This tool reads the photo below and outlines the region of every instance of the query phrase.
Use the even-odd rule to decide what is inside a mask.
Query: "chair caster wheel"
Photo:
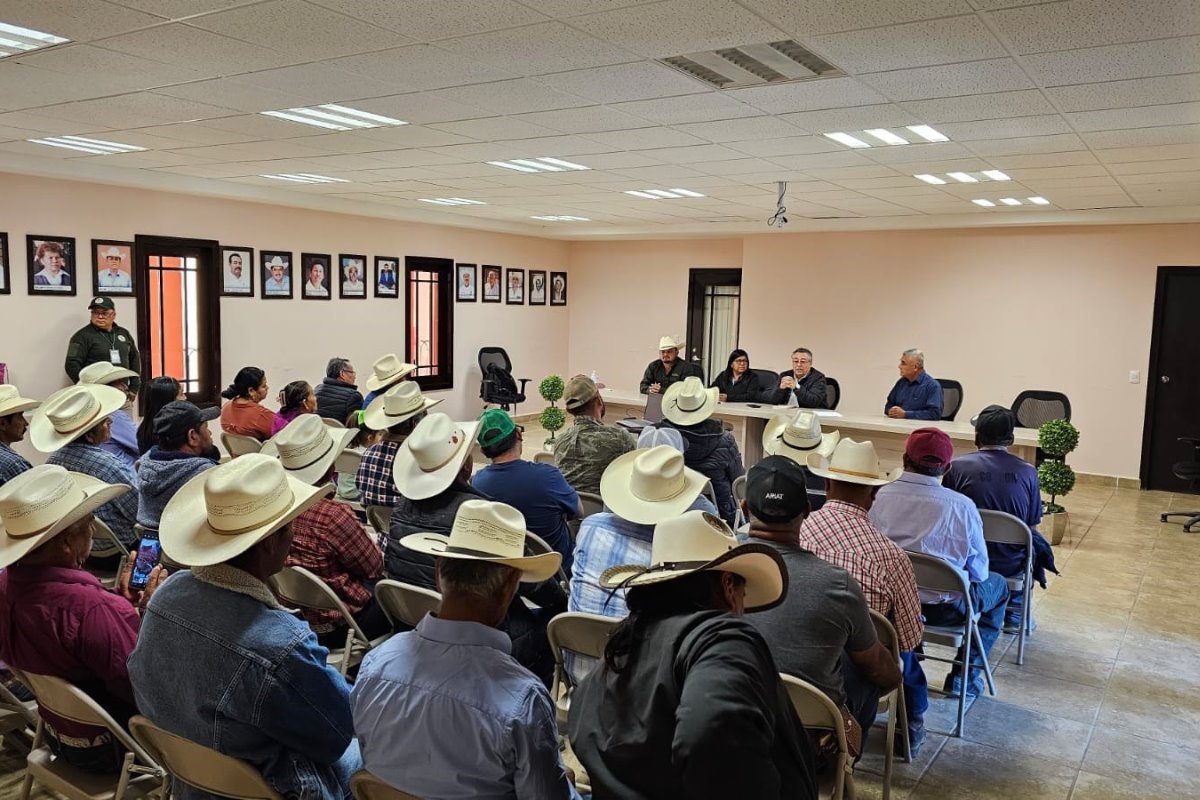
[[[1160,521],[1163,522],[1167,522],[1168,520],[1168,515],[1164,513],[1160,515]]]

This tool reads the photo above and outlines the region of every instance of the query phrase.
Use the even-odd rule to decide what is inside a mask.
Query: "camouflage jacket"
[[[617,427],[605,425],[593,417],[579,416],[568,430],[557,438],[554,447],[555,462],[569,484],[577,491],[598,494],[601,476],[609,464],[620,455],[635,449],[637,440],[631,434]]]

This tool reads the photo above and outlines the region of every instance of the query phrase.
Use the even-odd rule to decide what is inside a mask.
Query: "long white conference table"
[[[914,430],[923,427],[936,427],[945,431],[953,442],[956,455],[974,452],[974,429],[969,422],[892,419],[880,413],[876,415],[851,414],[817,408],[825,432],[839,431],[841,435],[858,441],[869,440],[873,442],[883,468],[890,469],[901,465],[906,437]],[[794,414],[798,409],[765,404],[720,403],[712,416],[730,425],[747,467],[762,459],[762,437],[767,421],[779,413]],[[606,407],[605,421],[611,423],[623,418],[644,416],[647,397],[636,391],[604,388],[602,394]],[[1030,463],[1035,463],[1038,433],[1036,429],[1015,428],[1014,443],[1008,450]]]

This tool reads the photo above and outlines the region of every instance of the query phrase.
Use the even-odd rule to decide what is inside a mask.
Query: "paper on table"
[[[840,413],[833,410],[828,410],[818,409],[814,411],[818,416],[823,417],[839,417],[843,416]]]

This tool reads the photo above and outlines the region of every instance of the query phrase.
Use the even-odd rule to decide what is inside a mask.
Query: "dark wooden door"
[[[679,357],[700,365],[707,383],[711,383],[719,372],[725,368],[729,353],[737,344],[740,322],[741,268],[713,269],[692,268],[689,273],[688,326],[685,346]]]
[[[1200,437],[1200,267],[1159,267],[1150,360],[1140,482],[1144,488],[1171,491],[1189,491],[1188,483],[1175,476],[1171,469],[1174,463],[1192,458],[1192,447],[1178,441],[1178,437]]]

